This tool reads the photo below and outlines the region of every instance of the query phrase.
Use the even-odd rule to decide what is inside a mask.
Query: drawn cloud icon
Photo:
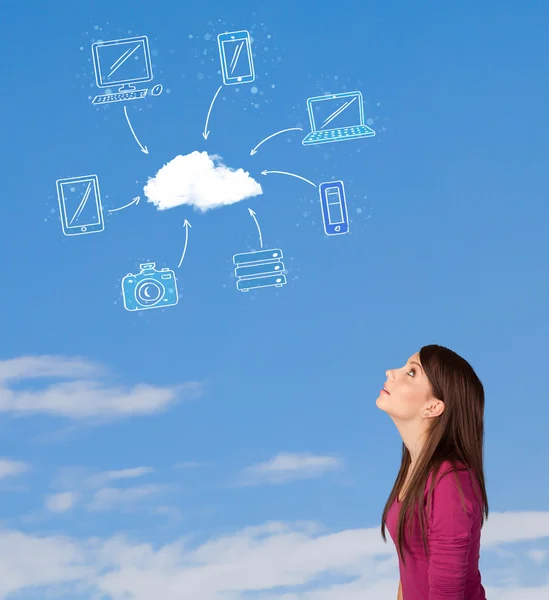
[[[224,165],[221,161],[221,157],[203,152],[194,151],[187,155],[179,155],[162,167],[154,177],[150,177],[144,188],[144,193],[148,200],[156,206],[158,210],[164,210],[185,204],[190,205],[202,213],[210,209],[235,203],[247,198],[259,195],[263,193],[261,185],[242,169],[234,170]]]

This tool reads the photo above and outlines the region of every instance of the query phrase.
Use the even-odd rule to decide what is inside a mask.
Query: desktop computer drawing
[[[132,100],[145,98],[148,88],[137,89],[134,84],[146,83],[151,81],[153,77],[149,45],[147,36],[137,36],[123,39],[96,42],[92,44],[92,53],[96,83],[99,88],[118,88],[118,91],[110,91],[106,94],[96,96],[92,101],[93,105]],[[162,86],[154,86],[152,94],[157,96],[162,90]]]
[[[374,136],[376,132],[364,123],[363,97],[360,91],[355,91],[314,97],[307,99],[307,105],[311,128],[311,132],[302,140],[303,145],[309,145],[342,141]]]
[[[280,249],[268,249],[237,254],[233,256],[233,262],[236,266],[235,273],[237,280],[236,286],[239,291],[246,292],[252,289],[271,286],[280,287],[287,283],[284,273],[285,267],[281,259],[284,255]]]

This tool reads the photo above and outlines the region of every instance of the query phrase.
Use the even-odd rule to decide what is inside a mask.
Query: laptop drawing
[[[375,136],[375,131],[364,123],[363,97],[360,91],[355,91],[308,98],[307,104],[311,127],[311,132],[301,141],[305,145],[309,145],[347,140]]]

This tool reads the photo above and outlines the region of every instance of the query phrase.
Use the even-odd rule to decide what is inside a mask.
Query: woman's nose
[[[385,373],[388,380],[389,378],[389,381],[392,377],[392,372],[389,370],[388,369]]]

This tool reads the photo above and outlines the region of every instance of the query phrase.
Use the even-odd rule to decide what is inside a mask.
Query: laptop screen
[[[350,95],[336,98],[328,97],[325,99],[314,100],[311,102],[312,114],[314,121],[314,129],[318,131],[321,130],[333,129],[356,126],[361,124],[360,99],[358,95]]]

